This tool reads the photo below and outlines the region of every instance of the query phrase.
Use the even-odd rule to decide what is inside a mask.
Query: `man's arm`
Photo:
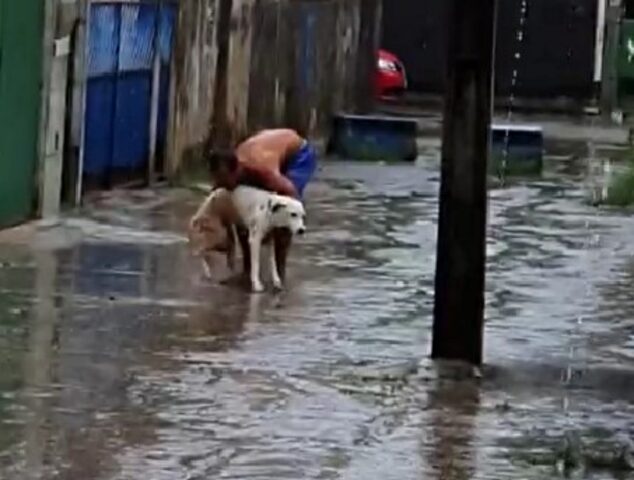
[[[278,194],[294,198],[298,198],[298,193],[293,183],[285,176],[279,173],[266,168],[253,169],[251,174],[257,177],[258,182],[264,189],[269,190]]]

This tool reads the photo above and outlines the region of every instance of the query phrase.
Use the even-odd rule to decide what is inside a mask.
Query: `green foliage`
[[[607,198],[603,199],[603,203],[610,206],[623,207],[634,205],[634,152],[631,152],[626,159],[626,164],[623,169],[615,173],[609,184]]]

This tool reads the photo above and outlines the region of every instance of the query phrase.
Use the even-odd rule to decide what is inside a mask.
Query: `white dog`
[[[261,246],[265,238],[276,228],[287,228],[294,235],[301,235],[306,231],[305,220],[305,210],[301,202],[292,198],[275,194],[267,191],[247,186],[239,186],[232,192],[233,204],[243,226],[247,228],[249,233],[249,244],[251,263],[250,281],[253,292],[262,292],[264,288],[260,277],[260,258]],[[270,258],[271,272],[273,284],[276,289],[282,289],[282,281],[277,268],[274,248],[270,248]]]

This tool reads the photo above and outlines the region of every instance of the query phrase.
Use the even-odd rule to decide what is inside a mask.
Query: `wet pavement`
[[[485,366],[479,379],[464,367],[429,363],[438,183],[438,163],[432,158],[415,165],[371,165],[350,162],[326,163],[308,194],[310,233],[296,245],[289,270],[289,288],[284,294],[251,295],[237,288],[205,283],[183,240],[183,228],[201,196],[188,190],[114,192],[93,198],[81,216],[70,216],[55,224],[36,224],[0,234],[0,479],[129,480],[222,479],[545,479],[572,474],[584,479],[633,478],[630,444],[634,429],[634,217],[624,212],[590,207],[586,164],[570,165],[553,158],[543,178],[515,182],[491,192]]]

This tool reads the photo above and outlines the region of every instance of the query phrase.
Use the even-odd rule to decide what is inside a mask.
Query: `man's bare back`
[[[298,151],[299,151],[305,141],[298,133],[290,129],[273,129],[262,131],[250,137],[242,143],[236,149],[236,154],[241,164],[252,165],[262,165],[272,169],[282,170],[284,163]]]
[[[296,132],[290,129],[271,129],[262,131],[244,141],[236,148],[235,153],[242,171],[243,180],[247,183],[251,183],[280,194],[296,197],[298,193],[293,185],[282,173],[286,164],[305,144],[305,140]]]

